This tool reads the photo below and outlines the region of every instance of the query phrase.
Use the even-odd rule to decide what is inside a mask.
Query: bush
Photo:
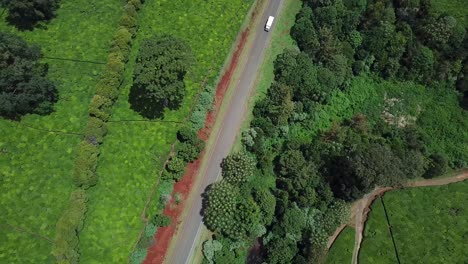
[[[79,241],[77,235],[83,227],[86,210],[86,204],[87,198],[84,190],[78,189],[71,193],[68,207],[58,221],[56,225],[56,230],[52,253],[55,257],[58,263],[69,263],[74,264],[79,262]]]
[[[138,27],[137,23],[138,23],[136,18],[127,14],[125,14],[121,17],[120,22],[120,26],[126,28],[132,36],[133,38],[135,35]]]
[[[117,97],[119,92],[118,88],[120,84],[121,76],[115,72],[107,71],[105,71],[103,75],[99,80],[97,83],[96,88],[96,94],[109,99],[114,101]]]
[[[433,154],[428,158],[430,158],[430,162],[429,163],[428,168],[423,176],[423,177],[428,179],[431,178],[442,175],[447,171],[448,164],[447,159],[446,157],[440,154]]]
[[[200,110],[196,110],[191,113],[190,119],[189,121],[191,122],[192,126],[195,130],[198,130],[203,128],[205,123],[207,111],[204,109]]]
[[[166,179],[173,179],[177,181],[183,176],[185,169],[185,164],[184,160],[181,159],[176,156],[170,159],[166,166],[166,170],[167,174],[165,175]]]
[[[222,245],[219,241],[215,240],[208,240],[203,243],[203,254],[206,260],[210,263],[215,263],[213,262],[214,254],[215,252],[221,250],[223,246]]]
[[[127,55],[130,51],[132,36],[132,35],[126,27],[120,27],[118,31],[116,33],[113,39],[111,46],[111,51],[115,52],[119,52],[119,51],[123,54]],[[126,57],[128,56],[123,56]]]
[[[106,123],[102,120],[98,118],[94,117],[90,117],[89,116],[87,125],[84,132],[86,140],[90,143],[94,145],[95,145],[99,144],[103,142],[103,139],[107,132]]]
[[[151,222],[156,226],[161,227],[169,226],[171,222],[171,219],[168,217],[164,215],[156,214],[153,218]]]
[[[96,184],[98,179],[96,174],[95,174],[99,152],[98,147],[86,141],[82,141],[78,147],[78,156],[75,162],[73,173],[73,179],[76,186],[85,188],[86,189]]]
[[[197,159],[199,155],[200,152],[203,148],[204,147],[202,143],[204,141],[201,141],[199,145],[194,145],[187,143],[183,143],[178,146],[177,154],[177,158],[178,157],[182,159],[186,162],[191,162]]]
[[[152,238],[156,232],[157,231],[157,227],[156,225],[152,223],[148,223],[145,228],[145,232],[144,233],[145,237],[150,238]]]
[[[108,98],[100,95],[95,95],[92,99],[90,104],[89,111],[90,116],[93,116],[102,120],[106,123],[108,121],[110,117],[111,107],[113,102]]]
[[[130,262],[132,264],[141,264],[145,260],[147,253],[147,249],[139,247],[138,246],[132,254],[131,253]]]
[[[192,144],[198,141],[198,136],[196,130],[190,127],[186,126],[183,126],[177,133],[177,138],[180,142],[184,143],[185,142]]]

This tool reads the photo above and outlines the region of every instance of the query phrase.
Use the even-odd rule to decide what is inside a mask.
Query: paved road
[[[201,195],[208,185],[216,181],[221,172],[220,164],[223,158],[228,155],[244,118],[248,100],[253,88],[259,66],[263,60],[265,47],[266,49],[271,39],[271,31],[275,29],[275,20],[270,33],[264,31],[263,28],[268,16],[272,15],[276,17],[282,4],[282,0],[268,0],[267,6],[258,23],[255,27],[255,38],[252,44],[248,46],[244,52],[249,52],[249,56],[245,67],[238,78],[231,80],[237,83],[230,102],[223,102],[223,104],[230,104],[227,108],[224,116],[217,116],[223,122],[217,134],[211,134],[216,137],[212,150],[207,150],[205,171],[200,173],[200,177],[204,177],[198,185],[192,190],[191,197],[196,194],[196,198],[188,199],[194,202],[190,205],[190,210],[185,219],[185,223],[181,223],[177,239],[165,261],[166,264],[188,264],[193,253],[196,242],[198,242],[198,236],[202,226],[202,217],[200,213],[202,205],[202,200]]]

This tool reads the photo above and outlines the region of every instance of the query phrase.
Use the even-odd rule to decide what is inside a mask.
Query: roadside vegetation
[[[138,13],[139,29],[132,47],[118,98],[107,126],[108,132],[101,149],[97,171],[100,182],[89,193],[89,205],[86,223],[80,236],[81,258],[84,263],[91,263],[96,260],[101,263],[126,261],[130,257],[131,263],[139,263],[145,259],[147,248],[155,242],[153,238],[166,203],[172,199],[173,184],[183,176],[187,163],[196,159],[204,144],[197,136],[197,131],[202,128],[214,97],[214,88],[217,82],[217,76],[248,10],[252,2],[243,0],[229,1],[145,1],[144,6]],[[166,107],[160,115],[146,116],[132,109],[132,89],[138,80],[135,75],[140,66],[138,60],[147,42],[157,36],[170,36],[190,49],[193,59],[177,89],[184,95],[177,107]],[[141,215],[155,182],[157,186],[144,216],[148,221],[142,219]],[[166,167],[163,166],[175,142],[175,150]],[[177,69],[176,64],[167,64],[169,70]],[[168,58],[175,53],[166,47]],[[157,84],[157,80],[152,80],[153,84]],[[152,96],[145,92],[143,96]]]
[[[261,259],[269,263],[309,263],[322,259],[327,238],[348,216],[347,203],[357,199],[377,186],[398,186],[412,179],[437,177],[450,170],[468,166],[468,145],[459,143],[468,141],[468,113],[462,108],[466,77],[463,73],[467,58],[466,44],[468,40],[464,24],[448,14],[439,12],[427,1],[370,0],[366,1],[313,1],[305,1],[290,32],[300,49],[286,50],[274,60],[274,80],[263,98],[256,101],[250,126],[242,134],[243,147],[228,158],[239,155],[255,159],[256,167],[252,169],[241,163],[223,169],[223,179],[211,187],[206,194],[205,225],[216,234],[206,244],[205,261],[209,263],[225,263],[223,258],[229,256],[230,263],[244,262],[242,251],[258,237],[263,247]],[[227,175],[238,170],[246,173],[246,181],[232,183]],[[376,247],[384,258],[386,254],[393,256],[391,240],[388,249]],[[272,216],[262,213],[271,212],[264,208],[275,206]],[[235,212],[240,207],[246,215]],[[275,197],[262,200],[255,197]],[[213,225],[213,210],[217,218]]]

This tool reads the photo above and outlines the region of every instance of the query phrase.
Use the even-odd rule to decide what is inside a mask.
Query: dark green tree
[[[239,186],[239,184],[247,182],[249,178],[253,176],[253,172],[255,167],[255,159],[251,156],[248,155],[244,152],[237,152],[239,153],[232,154],[223,159],[221,166],[222,166],[222,174],[224,179],[228,182],[234,185]]]
[[[7,18],[10,23],[14,25],[18,28],[22,30],[28,29],[32,29],[38,22],[51,20],[54,17],[59,6],[59,0],[1,0],[1,5],[8,10],[8,14]]]
[[[7,118],[16,119],[28,113],[47,114],[53,110],[53,105],[57,100],[57,91],[54,84],[46,78],[47,72],[47,65],[41,64],[39,60],[42,56],[40,48],[35,46],[28,46],[27,43],[20,38],[11,34],[0,32],[0,115]]]
[[[181,39],[168,35],[163,35],[144,40],[141,46],[136,61],[134,73],[134,80],[130,95],[129,100],[133,109],[145,117],[150,118],[154,118],[161,117],[163,112],[164,108],[177,109],[184,98],[185,90],[184,77],[194,60],[190,47]]]

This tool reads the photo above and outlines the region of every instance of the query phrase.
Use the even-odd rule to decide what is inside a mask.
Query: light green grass
[[[355,235],[355,230],[347,226],[340,234],[333,244],[329,252],[327,253],[327,257],[325,263],[330,264],[344,264],[351,263],[354,245]]]
[[[468,11],[467,4],[466,0],[432,0],[432,4],[435,8],[437,11],[447,13],[454,17],[458,20],[466,26],[464,27],[468,27]]]
[[[397,263],[397,261],[390,233],[385,215],[384,209],[380,200],[381,199],[376,199],[373,204],[367,221],[365,225],[364,236],[360,250],[359,259],[359,263],[366,264],[371,264],[375,263],[384,264],[392,264]]]
[[[156,180],[172,144],[176,139],[176,133],[182,124],[172,123],[144,122],[110,122],[109,132],[103,145],[97,171],[100,180],[98,185],[90,191],[90,197],[88,218],[80,239],[82,263],[122,263],[126,261],[143,225],[140,216],[152,186]],[[227,1],[207,1],[203,0],[189,1],[165,1],[147,0],[139,16],[140,29],[135,40],[122,91],[114,109],[112,121],[127,120],[143,120],[140,116],[131,110],[128,101],[128,94],[131,86],[134,61],[141,41],[156,34],[167,33],[182,38],[190,45],[197,59],[196,65],[188,73],[185,80],[187,93],[180,109],[176,111],[166,111],[164,121],[183,121],[188,112],[195,95],[211,68],[210,78],[216,76],[221,68],[226,56],[252,2],[243,0]],[[157,201],[161,194],[156,192],[155,198]],[[153,212],[162,208],[149,208]]]
[[[274,78],[274,61],[278,55],[282,53],[286,49],[297,49],[297,45],[290,35],[289,32],[295,21],[295,17],[302,6],[302,2],[299,0],[286,0],[283,4],[283,9],[280,16],[276,20],[274,27],[270,34],[272,34],[270,45],[265,52],[264,60],[259,69],[258,74],[258,78],[256,79],[255,88],[253,96],[248,103],[250,109],[247,114],[246,118],[242,125],[241,130],[242,131],[248,128],[252,117],[252,110],[256,102],[265,96],[266,92]],[[232,151],[238,151],[241,147],[241,137],[238,136]]]
[[[468,181],[442,186],[414,188],[389,192],[384,197],[385,204],[393,230],[394,236],[397,246],[401,263],[464,263],[468,257],[467,249],[468,211]]]
[[[0,263],[51,263],[51,244],[45,240],[29,234],[16,231],[10,228],[5,228],[6,223],[51,239],[54,237],[55,224],[67,203],[69,194],[73,188],[71,173],[75,156],[75,148],[81,139],[80,135],[59,134],[25,127],[26,125],[41,129],[80,133],[85,124],[89,101],[94,92],[95,83],[104,66],[97,64],[83,63],[51,59],[44,59],[49,65],[49,78],[56,83],[59,93],[59,100],[55,105],[56,111],[49,116],[28,115],[20,122],[16,122],[0,119],[0,170],[4,176],[0,189]],[[105,61],[109,42],[116,28],[123,5],[120,1],[100,1],[91,3],[83,0],[62,0],[57,16],[47,25],[47,29],[19,32],[13,27],[6,24],[4,16],[0,18],[0,30],[13,33],[22,37],[29,43],[41,46],[45,56],[50,57],[95,61]]]

